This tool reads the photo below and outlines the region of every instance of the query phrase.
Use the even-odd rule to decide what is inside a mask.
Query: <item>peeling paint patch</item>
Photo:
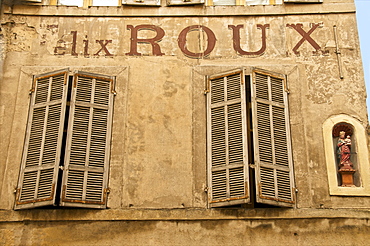
[[[323,103],[332,104],[332,98],[336,92],[337,89],[336,86],[337,79],[335,79],[336,75],[332,72],[338,70],[337,66],[332,62],[328,62],[327,59],[321,59],[321,61],[306,66],[307,75],[308,91],[308,95],[306,95],[307,99],[311,101],[316,104],[325,104]]]
[[[27,25],[26,23],[12,23],[8,22],[8,23],[2,25],[2,31],[4,36],[5,36],[7,52],[17,52],[30,51],[31,49],[31,45],[33,40],[37,39],[37,32],[35,28]]]

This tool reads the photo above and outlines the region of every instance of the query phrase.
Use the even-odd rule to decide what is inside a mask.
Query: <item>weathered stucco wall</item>
[[[266,216],[267,220],[251,219],[251,214],[238,221],[239,214],[232,214],[229,221],[217,221],[233,211],[225,209],[214,219],[207,211],[206,136],[205,76],[243,67],[248,71],[255,67],[287,75],[289,93],[289,106],[295,182],[298,190],[296,209],[353,208],[370,209],[370,196],[330,196],[322,131],[322,124],[333,115],[345,114],[357,119],[363,127],[367,126],[366,94],[361,63],[356,22],[352,1],[327,1],[320,5],[304,5],[254,7],[242,17],[243,7],[238,7],[233,15],[231,7],[208,8],[194,7],[192,17],[185,17],[193,9],[186,7],[181,11],[177,9],[127,8],[120,14],[119,9],[99,8],[83,9],[46,6],[6,8],[2,18],[2,35],[3,79],[1,83],[1,130],[0,167],[0,208],[3,212],[1,229],[4,233],[0,238],[9,244],[31,245],[41,242],[48,245],[72,230],[82,232],[71,236],[71,240],[78,239],[81,244],[119,243],[124,240],[129,244],[179,244],[185,240],[202,244],[261,244],[280,242],[286,244],[320,244],[324,238],[330,244],[361,244],[369,240],[369,216],[360,212],[340,217],[345,211],[339,210],[329,218],[325,218],[326,209],[316,220],[314,211],[295,218],[294,209],[281,209],[277,218]],[[60,210],[50,210],[58,216],[40,221],[40,209],[14,212],[13,208],[25,134],[32,75],[66,68],[116,76],[116,92],[114,108],[110,165],[108,206],[113,212],[86,211],[73,222],[67,221],[80,210],[72,210],[66,214]],[[133,55],[133,29],[140,25],[151,25],[138,32],[137,39],[155,39],[160,49],[153,52],[152,44],[137,42],[137,51],[142,55]],[[179,45],[180,35],[188,26],[201,25],[211,32],[190,31],[187,36],[186,46]],[[137,222],[133,215],[126,221],[130,209],[143,213],[152,208],[151,216],[161,221],[147,221],[150,216]],[[231,26],[244,25],[240,30],[240,47],[243,51],[256,53],[242,55],[233,46],[236,40]],[[175,209],[186,208],[178,220],[173,214],[161,215],[162,209]],[[206,215],[190,221],[184,220],[196,212],[188,208],[200,208]],[[185,50],[195,53],[207,52],[206,56],[195,58]],[[209,51],[211,37],[210,33],[215,34],[215,47]],[[336,53],[337,44],[341,51],[341,63]],[[334,25],[337,29],[339,42],[335,42]],[[347,230],[353,232],[352,236],[342,237]],[[157,41],[156,36],[162,29],[164,33]],[[341,80],[338,63],[344,72]],[[94,221],[99,214],[106,218]],[[31,223],[22,222],[31,216]],[[120,214],[114,223],[115,213]],[[90,239],[98,234],[100,239]],[[222,15],[222,8],[229,14]],[[256,25],[270,25],[264,28]]]
[[[367,245],[369,239],[369,227],[365,220],[359,221],[351,219],[329,220],[303,219],[301,220],[280,220],[252,221],[248,220],[234,221],[121,221],[109,222],[105,221],[99,222],[68,221],[52,223],[48,222],[10,223],[2,227],[4,233],[1,238],[10,245],[119,245],[222,245],[338,245],[339,241],[341,245]],[[354,234],[348,235],[349,229]]]
[[[98,211],[84,210],[52,210],[38,209],[33,211],[0,212],[0,217],[8,223],[0,223],[0,239],[7,245],[123,245],[339,245],[366,245],[370,238],[369,212],[325,209],[315,210],[293,210],[283,211],[279,209],[218,209],[204,210],[200,209],[144,210],[131,209],[123,210],[102,210]]]

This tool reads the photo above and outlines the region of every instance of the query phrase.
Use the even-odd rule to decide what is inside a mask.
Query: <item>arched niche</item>
[[[323,133],[325,153],[326,162],[329,185],[330,195],[353,196],[370,196],[370,178],[368,149],[366,129],[358,120],[347,115],[342,114],[340,115],[336,115],[329,118],[323,123]],[[341,177],[338,171],[340,168],[340,160],[338,156],[338,145],[339,135],[341,131],[344,131],[346,136],[350,135],[351,145],[351,155],[350,159],[353,164],[353,169],[356,170],[353,177],[354,181],[354,185],[350,186],[342,186],[342,182]]]

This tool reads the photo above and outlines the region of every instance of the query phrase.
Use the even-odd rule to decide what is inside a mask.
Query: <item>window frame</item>
[[[284,101],[284,110],[286,138],[288,151],[288,161],[289,163],[287,168],[289,173],[288,177],[289,187],[289,198],[279,196],[278,185],[279,182],[277,178],[272,181],[275,185],[275,196],[260,195],[260,185],[257,175],[261,174],[258,171],[261,165],[258,160],[258,152],[256,149],[256,144],[253,145],[254,151],[254,163],[249,163],[252,159],[250,158],[245,161],[246,174],[253,169],[256,174],[255,183],[255,193],[257,202],[284,207],[294,207],[296,202],[293,163],[293,159],[291,147],[291,142],[289,117],[287,97],[288,91],[286,80],[286,76],[276,73],[256,68],[248,69],[242,68],[207,76],[205,93],[207,94],[207,165],[208,205],[210,207],[217,207],[234,205],[239,204],[247,204],[251,202],[253,192],[250,187],[252,180],[250,180],[248,175],[246,175],[246,186],[247,188],[245,196],[239,200],[228,198],[218,201],[213,200],[212,173],[212,169],[211,148],[212,144],[211,131],[211,116],[210,112],[211,106],[210,102],[211,94],[211,89],[210,80],[224,76],[224,77],[234,73],[241,73],[243,78],[241,84],[242,91],[246,92],[244,85],[249,82],[245,80],[246,76],[250,75],[251,100],[252,121],[253,123],[254,138],[249,140],[247,136],[249,133],[243,130],[244,155],[249,157],[248,149],[251,141],[255,142],[258,141],[256,129],[257,124],[256,119],[256,109],[254,109],[256,104],[255,95],[255,73],[264,74],[281,79],[283,89]],[[247,118],[251,117],[246,111],[248,107],[246,104],[246,100],[243,100],[244,108],[242,112],[244,121],[243,127],[248,128],[247,125],[250,120]],[[249,96],[243,95],[244,99]],[[275,167],[275,169],[280,169],[280,167]]]
[[[23,181],[23,175],[25,171],[25,160],[26,160],[30,131],[32,124],[32,116],[36,94],[35,91],[37,85],[37,81],[46,77],[52,77],[53,75],[64,74],[63,99],[60,100],[64,103],[64,108],[61,110],[62,118],[60,125],[58,126],[62,128],[61,133],[62,137],[65,129],[64,120],[63,116],[68,116],[68,111],[65,105],[68,104],[66,94],[68,91],[69,79],[71,75],[82,74],[98,77],[101,79],[109,80],[110,88],[108,94],[110,99],[107,106],[108,114],[106,124],[104,125],[107,129],[106,140],[106,144],[104,148],[105,157],[103,174],[105,178],[102,189],[104,193],[100,202],[78,201],[67,201],[71,204],[64,204],[60,203],[59,206],[87,207],[92,208],[105,208],[107,204],[108,182],[109,169],[110,145],[113,113],[113,98],[116,93],[115,90],[115,76],[105,76],[101,74],[94,74],[86,72],[75,72],[71,73],[68,68],[63,70],[50,72],[34,76],[33,82],[32,83],[29,114],[28,124],[26,130],[26,135],[21,165],[14,209],[16,210],[51,205],[55,205],[57,192],[56,193],[57,183],[60,189],[62,185],[58,180],[58,170],[62,169],[64,173],[64,166],[60,166],[59,159],[62,159],[62,155],[66,155],[67,150],[58,152],[57,159],[54,164],[54,174],[51,197],[44,199],[37,199],[25,201],[20,200]],[[62,144],[59,138],[57,148],[60,150],[67,147]],[[48,130],[43,126],[43,136],[46,136]],[[73,76],[75,80],[71,83],[75,85],[77,76]],[[39,184],[40,183],[35,183],[35,193]],[[70,121],[73,117],[70,113],[68,121]],[[42,149],[38,155],[43,156]],[[47,90],[50,91],[53,89],[49,86]],[[38,167],[42,169],[39,161]],[[69,127],[68,132],[73,131]],[[59,195],[64,195],[61,191]],[[64,200],[62,196],[60,200]],[[64,174],[63,180],[66,176]],[[37,179],[36,182],[40,182]]]

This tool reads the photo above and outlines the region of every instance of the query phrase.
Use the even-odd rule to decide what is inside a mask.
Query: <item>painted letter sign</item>
[[[177,48],[184,55],[191,58],[200,58],[210,56],[217,45],[218,40],[215,31],[204,25],[192,25],[184,28],[178,33],[177,40]],[[122,40],[104,39],[89,40],[86,35],[82,42],[78,43],[78,37],[80,33],[74,30],[69,33],[71,40],[71,44],[69,47],[67,41],[65,41],[67,35],[63,35],[63,39],[59,39],[54,47],[54,55],[65,55],[69,54],[76,57],[80,54],[86,56],[102,56],[109,57],[114,56],[113,48],[122,44]],[[138,26],[128,25],[125,27],[130,31],[129,44],[129,48],[128,52],[123,54],[130,56],[139,56],[143,55],[138,50],[141,44],[149,45],[151,51],[151,55],[156,56],[163,56],[167,54],[166,49],[167,47],[161,46],[161,42],[166,39],[166,31],[161,27],[154,25],[143,24]],[[259,44],[260,49],[250,50],[246,50],[242,48],[242,34],[243,24],[237,25],[228,25],[228,29],[224,30],[231,32],[230,46],[237,55],[252,57],[262,56],[269,47],[267,40],[268,36],[267,29],[271,29],[270,24],[256,24],[255,28],[260,31],[261,35],[253,38],[253,43]],[[290,28],[296,31],[288,33],[291,35],[297,35],[300,39],[291,49],[295,55],[300,55],[300,48],[306,41],[310,46],[314,55],[325,54],[329,51],[323,50],[313,35],[320,24],[311,23],[310,27],[304,28],[302,23],[287,24],[285,28]],[[192,51],[189,47],[188,35],[193,31],[197,31],[203,34],[198,36],[204,37],[198,42],[204,42],[204,48],[199,51]],[[91,50],[89,43],[95,43],[95,50]],[[153,33],[153,35],[148,34]]]

